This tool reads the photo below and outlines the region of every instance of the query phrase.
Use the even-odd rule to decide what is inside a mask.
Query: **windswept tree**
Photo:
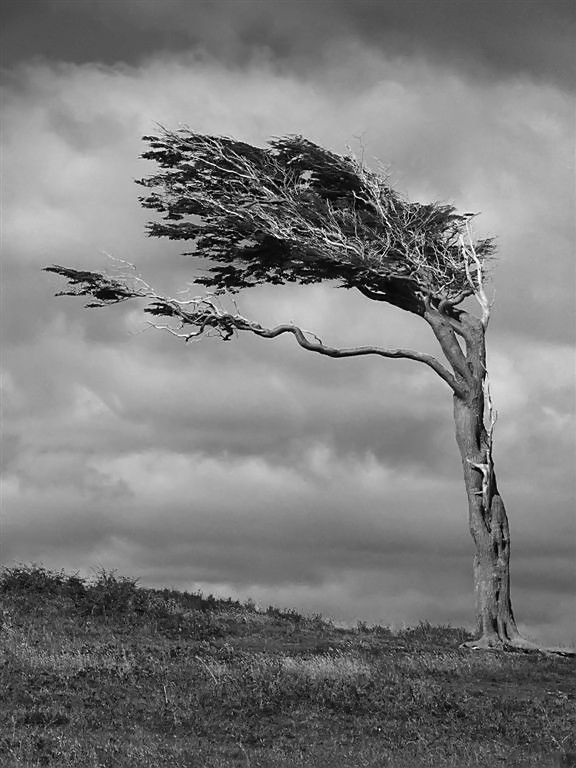
[[[409,202],[388,186],[387,180],[350,156],[339,156],[297,135],[275,139],[264,149],[232,139],[163,129],[156,136],[144,137],[150,147],[142,156],[157,163],[157,173],[139,182],[147,190],[141,204],[162,216],[148,225],[148,235],[191,242],[191,255],[205,258],[211,266],[194,281],[211,289],[205,295],[176,298],[160,295],[137,274],[84,271],[56,265],[46,269],[68,279],[68,289],[56,295],[90,296],[88,307],[101,307],[136,298],[146,299],[145,311],[155,317],[152,324],[188,341],[206,334],[229,340],[243,332],[269,339],[289,334],[305,350],[334,358],[368,356],[409,359],[430,367],[451,391],[457,443],[461,457],[468,504],[469,527],[475,544],[474,573],[478,635],[471,647],[497,649],[534,647],[519,635],[510,600],[510,535],[505,507],[497,485],[493,457],[493,435],[495,418],[486,366],[485,338],[491,307],[485,291],[486,266],[495,249],[492,239],[474,240],[469,227],[471,214],[459,214],[453,206]],[[387,303],[421,318],[435,336],[444,360],[416,350],[370,346],[335,348],[290,322],[269,328],[225,307],[218,296],[261,284],[314,283],[334,280],[345,288],[358,291],[368,300]],[[469,297],[476,299],[477,314],[462,307]]]

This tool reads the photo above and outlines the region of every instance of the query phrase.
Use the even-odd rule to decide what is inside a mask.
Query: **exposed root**
[[[576,650],[574,649],[555,647],[544,647],[525,639],[519,635],[509,638],[504,639],[495,634],[493,635],[484,635],[477,639],[464,642],[460,646],[460,648],[472,650],[483,650],[497,652],[522,652],[529,653],[534,652],[546,655],[553,655],[567,657],[576,657]]]

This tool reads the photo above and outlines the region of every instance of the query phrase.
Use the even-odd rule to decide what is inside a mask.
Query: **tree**
[[[478,635],[471,647],[497,649],[534,647],[518,631],[510,600],[510,537],[506,510],[497,486],[493,456],[493,434],[496,417],[486,367],[485,337],[491,306],[485,291],[486,268],[495,249],[492,239],[473,240],[469,226],[473,214],[458,214],[452,205],[409,203],[390,187],[385,178],[350,156],[339,156],[299,136],[278,137],[263,149],[229,138],[202,135],[185,129],[174,132],[162,128],[158,135],[143,137],[150,147],[142,156],[156,162],[159,172],[139,182],[147,190],[141,204],[163,216],[148,225],[148,235],[192,242],[194,257],[204,257],[212,266],[194,281],[213,290],[205,295],[177,299],[160,295],[139,276],[125,270],[119,274],[85,271],[55,265],[46,269],[68,279],[68,289],[56,295],[90,296],[88,307],[101,307],[136,298],[146,298],[145,313],[170,319],[173,325],[152,324],[188,341],[210,333],[229,341],[239,331],[270,339],[290,333],[303,349],[336,358],[370,355],[414,360],[430,367],[451,390],[457,443],[461,457],[468,504],[469,527],[475,544],[474,573]],[[385,302],[421,318],[435,336],[446,361],[418,351],[370,346],[340,349],[325,345],[317,336],[290,323],[268,328],[223,308],[217,296],[260,284],[312,283],[331,280],[376,302]],[[468,297],[476,298],[480,317],[462,306]]]

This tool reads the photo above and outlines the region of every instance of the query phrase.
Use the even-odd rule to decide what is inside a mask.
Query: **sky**
[[[365,358],[333,360],[307,353],[290,339],[206,339],[189,345],[149,327],[136,304],[84,311],[81,300],[53,296],[63,285],[41,267],[56,263],[78,268],[109,269],[111,256],[129,261],[161,292],[174,294],[194,280],[194,265],[179,244],[148,238],[134,180],[154,173],[140,138],[162,126],[235,137],[262,146],[271,136],[299,133],[340,154],[350,148],[375,169],[382,162],[394,187],[413,200],[446,202],[478,213],[476,234],[496,236],[499,250],[490,290],[496,295],[488,338],[488,363],[496,409],[495,462],[512,532],[512,596],[518,621],[527,636],[545,642],[576,643],[574,588],[576,543],[575,260],[575,7],[571,0],[308,0],[43,0],[5,0],[2,4],[2,383],[3,387],[1,559],[4,564],[35,562],[88,576],[100,568],[115,569],[145,585],[176,587],[321,613],[345,625],[361,620],[399,628],[423,621],[473,626],[472,547],[459,457],[453,434],[450,390],[430,369],[415,362]],[[241,313],[263,324],[294,321],[334,346],[407,346],[438,354],[428,328],[419,318],[330,285],[257,287],[236,296]]]

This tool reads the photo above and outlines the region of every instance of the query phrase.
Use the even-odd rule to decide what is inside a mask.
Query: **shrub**
[[[40,596],[47,597],[69,597],[75,600],[82,599],[86,591],[84,582],[77,574],[67,575],[63,571],[55,572],[49,571],[42,566],[34,563],[29,565],[19,565],[12,567],[1,567],[0,572],[0,593],[34,597]]]

